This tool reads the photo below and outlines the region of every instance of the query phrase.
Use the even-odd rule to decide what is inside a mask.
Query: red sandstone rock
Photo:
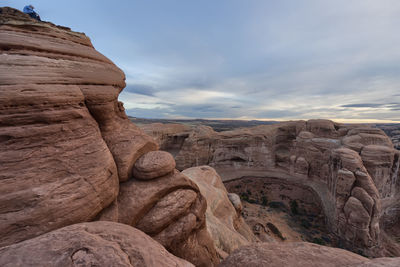
[[[162,151],[153,151],[145,154],[140,158],[136,162],[133,169],[133,176],[138,179],[145,180],[153,179],[167,174],[172,172],[175,168],[175,161],[173,157],[170,153]]]
[[[324,266],[329,267],[354,266],[359,266],[359,264],[367,263],[371,262],[368,259],[353,253],[341,249],[322,246],[304,242],[294,243],[258,243],[243,247],[234,252],[219,265],[222,267],[235,267],[250,266],[254,267],[273,266],[297,267],[301,266],[314,267]]]
[[[129,226],[122,224],[107,222],[93,222],[89,223],[82,223],[68,226],[16,244],[0,248],[0,265],[3,266],[135,266],[139,267],[148,266],[188,266],[193,266],[191,263],[176,257],[168,252],[164,247],[142,232]]]
[[[102,220],[114,220],[114,216],[109,216],[116,214],[119,222],[133,226],[143,231],[151,236],[174,254],[186,259],[199,266],[210,266],[217,263],[216,251],[207,232],[203,233],[206,229],[205,220],[206,202],[195,183],[177,171],[155,179],[147,180],[142,180],[132,179],[127,182],[121,183],[117,204],[110,206],[100,218]],[[202,237],[200,240],[196,240],[196,236]]]
[[[317,194],[330,230],[341,238],[346,247],[356,250],[360,249],[367,253],[377,256],[380,252],[373,248],[382,246],[380,235],[387,219],[393,226],[400,216],[396,204],[400,189],[399,177],[400,153],[394,149],[389,138],[382,131],[367,126],[340,124],[325,120],[310,120],[279,123],[216,133],[210,129],[201,131],[198,127],[189,132],[185,128],[185,139],[180,141],[181,147],[178,152],[174,146],[175,159],[178,169],[206,164],[215,168],[224,181],[249,177],[277,178],[284,186],[288,181],[308,187]],[[349,222],[344,212],[345,205],[352,194],[360,201],[368,216],[361,216],[363,229],[356,229]],[[176,136],[184,136],[182,132],[171,133],[171,129],[163,136],[159,128],[158,135],[171,141]],[[168,144],[161,141],[160,145],[168,151]],[[380,205],[384,198],[385,206]],[[384,219],[380,220],[381,213]],[[351,220],[354,225],[353,216]]]
[[[122,222],[132,226],[136,224],[175,254],[186,258],[200,266],[211,266],[218,263],[215,249],[205,227],[205,218],[206,203],[195,184],[183,175],[173,172],[175,164],[173,158],[164,152],[149,152],[157,149],[157,144],[127,118],[122,103],[116,99],[125,85],[123,72],[110,61],[94,49],[88,37],[81,33],[76,33],[67,28],[33,20],[27,15],[11,8],[0,8],[0,96],[0,226],[0,246],[8,245],[28,239],[68,225],[99,219]],[[169,176],[148,181],[130,180],[135,162],[146,153],[144,159],[137,164],[142,174],[149,178],[170,173]],[[91,263],[91,256],[86,257],[82,251],[74,256],[84,256]],[[145,159],[158,160],[151,163]]]
[[[118,173],[114,159],[91,112],[85,104],[86,99],[81,84],[96,84],[96,88],[108,88],[110,92],[119,92],[124,83],[124,74],[115,65],[95,50],[86,36],[48,23],[40,23],[13,9],[2,8],[0,16],[0,99],[0,229],[1,236],[0,247],[27,239],[70,224],[92,220],[118,196]]]
[[[184,170],[182,173],[188,177],[198,185],[201,193],[205,198],[207,202],[207,209],[206,213],[207,229],[214,241],[215,247],[224,253],[220,253],[220,258],[224,258],[225,253],[229,254],[241,246],[246,245],[257,240],[251,230],[243,220],[240,213],[234,207],[228,197],[228,194],[223,184],[221,179],[214,169],[208,166],[202,166],[200,167],[195,167]],[[236,203],[237,209],[241,209],[240,199],[235,193],[233,198]]]

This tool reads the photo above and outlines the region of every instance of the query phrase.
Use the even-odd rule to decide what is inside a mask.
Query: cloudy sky
[[[129,0],[109,1],[103,0],[33,1],[2,1],[2,6],[10,6],[22,9],[25,4],[32,4],[44,20],[71,27],[75,31],[85,32],[91,39],[96,49],[114,61],[126,74],[127,86],[120,96],[130,116],[150,118],[221,118],[278,120],[325,118],[341,121],[400,121],[400,0],[219,0]]]

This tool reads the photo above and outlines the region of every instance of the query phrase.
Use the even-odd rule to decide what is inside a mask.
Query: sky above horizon
[[[400,122],[400,0],[305,0],[301,1],[291,0],[225,0],[211,1],[159,0],[155,1],[123,0],[113,2],[102,0],[83,0],[56,1],[52,0],[24,1],[1,1],[2,5],[22,9],[27,4],[32,4],[43,20],[70,27],[74,31],[83,32],[90,37],[96,49],[109,58],[125,72],[127,85],[119,99],[123,101],[128,115],[143,118],[188,118],[286,120],[320,118],[352,122]]]

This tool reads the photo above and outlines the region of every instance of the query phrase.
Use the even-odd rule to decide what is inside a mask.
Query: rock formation
[[[397,229],[400,213],[398,201],[400,185],[399,175],[400,151],[394,149],[390,139],[379,129],[361,125],[338,124],[327,120],[309,120],[288,122],[216,133],[208,126],[201,126],[188,131],[172,133],[170,127],[168,132],[162,134],[162,125],[158,125],[158,142],[168,152],[170,140],[176,140],[175,135],[181,138],[179,151],[174,145],[175,158],[178,170],[205,164],[214,167],[221,176],[229,191],[240,193],[245,189],[250,190],[254,189],[253,196],[260,193],[258,187],[271,188],[275,186],[275,190],[263,190],[269,200],[283,201],[288,207],[291,200],[298,200],[300,209],[324,214],[329,229],[339,237],[343,246],[375,256],[379,256],[382,246],[381,233],[383,229]],[[151,125],[142,128],[149,134],[152,134]],[[241,181],[246,185],[242,188],[238,188]]]
[[[179,266],[186,267],[193,266],[191,263],[176,257],[171,254],[161,245],[142,232],[136,229],[123,224],[107,222],[92,222],[71,225],[16,244],[0,248],[0,266],[52,266],[56,267],[61,266],[135,266],[139,267],[148,266],[168,266],[175,267]]]
[[[242,174],[252,169],[253,173],[279,170],[278,178],[304,185],[304,190],[319,197],[320,205],[332,229],[347,242],[366,247],[379,246],[383,235],[380,231],[382,227],[398,232],[398,202],[393,200],[398,196],[398,153],[393,151],[383,134],[363,128],[352,129],[325,121],[293,122],[269,128],[225,133],[219,136],[209,127],[198,127],[194,134],[181,127],[184,133],[173,136],[164,147],[171,147],[177,161],[167,152],[158,151],[158,143],[129,121],[118,96],[125,85],[123,72],[109,60],[94,49],[88,37],[64,27],[35,20],[17,10],[4,7],[0,11],[0,266],[23,266],[27,265],[56,266],[118,265],[123,266],[193,266],[215,266],[219,263],[215,243],[222,257],[254,238],[240,216],[242,206],[237,194],[228,194],[215,171],[208,167],[187,170],[184,175],[176,169],[206,163],[220,169],[224,179],[241,178]],[[170,137],[158,131],[159,141]],[[374,153],[379,155],[379,161],[372,160]]]
[[[206,202],[196,184],[176,170],[174,158],[166,152],[155,151],[158,147],[151,137],[147,136],[127,118],[122,104],[116,99],[125,85],[123,72],[109,60],[94,49],[88,37],[64,27],[34,20],[16,9],[0,7],[0,219],[0,247],[8,246],[2,257],[4,263],[15,253],[27,251],[36,246],[46,249],[49,244],[41,244],[56,238],[80,233],[82,227],[88,229],[92,226],[74,226],[64,231],[57,229],[78,223],[96,220],[106,220],[120,222],[141,229],[165,246],[169,251],[200,266],[216,266],[218,259],[213,243],[206,229],[205,218]],[[127,242],[131,242],[131,236],[140,236],[138,229],[115,226],[119,233],[115,236],[127,235]],[[53,255],[50,251],[43,251],[41,255],[50,261],[58,258],[65,263],[71,259],[64,259],[65,253],[61,250]],[[133,255],[151,263],[143,250],[132,250]],[[99,249],[99,254],[85,256],[86,250],[75,255],[91,262],[92,257],[102,257]],[[173,257],[156,247],[154,248],[166,256],[166,263],[174,263]],[[84,234],[77,242],[91,239],[91,234]],[[125,255],[117,251],[115,256],[120,255],[127,260]],[[121,244],[121,250],[131,248]],[[126,234],[128,229],[132,229],[132,235]],[[18,242],[22,245],[11,245]],[[107,259],[99,259],[100,263]]]
[[[400,150],[400,124],[378,124],[375,126],[383,130],[391,139],[393,144],[396,149]]]
[[[220,264],[221,267],[231,267],[252,266],[256,267],[269,266],[278,266],[293,267],[302,266],[314,267],[324,266],[331,267],[352,266],[357,267],[376,266],[385,266],[390,267],[399,266],[400,262],[400,258],[381,258],[372,260],[342,249],[321,246],[319,245],[303,242],[298,243],[293,242],[291,243],[257,243],[243,247],[237,250]]]
[[[175,161],[169,153],[160,151],[153,151],[145,154],[136,162],[133,168],[134,178],[120,184],[120,190],[117,200],[100,215],[100,220],[107,220],[119,222],[136,227],[151,236],[175,255],[187,259],[199,266],[206,266],[217,263],[217,256],[212,242],[206,229],[205,214],[207,203],[196,184],[175,169]]]
[[[182,173],[191,179],[199,186],[201,194],[204,196],[207,202],[207,209],[206,213],[207,229],[214,241],[215,245],[218,249],[220,258],[223,258],[228,255],[236,249],[244,245],[257,241],[251,230],[244,221],[241,215],[241,204],[239,196],[232,194],[229,196],[221,179],[214,169],[208,166],[202,166],[200,167],[195,167],[184,170]]]
[[[0,232],[2,236],[0,246],[7,245],[27,239],[70,224],[92,220],[118,196],[118,173],[116,164],[96,121],[87,107],[83,87],[88,91],[98,89],[110,98],[112,105],[111,95],[117,95],[124,83],[124,75],[118,68],[103,56],[94,50],[86,36],[46,23],[40,23],[15,10],[2,8],[0,16],[0,70],[0,194]]]

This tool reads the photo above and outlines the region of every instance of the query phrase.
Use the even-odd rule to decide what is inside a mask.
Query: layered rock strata
[[[344,246],[357,250],[362,249],[366,253],[377,256],[381,246],[380,231],[388,227],[396,225],[400,214],[397,206],[400,186],[399,178],[400,152],[393,148],[391,141],[382,130],[362,125],[339,124],[326,120],[312,120],[308,121],[297,121],[252,127],[217,133],[207,126],[201,126],[188,131],[171,133],[170,126],[164,136],[158,124],[158,143],[168,151],[169,143],[165,140],[174,140],[175,136],[188,136],[181,143],[179,151],[174,145],[175,160],[179,169],[206,164],[215,168],[225,182],[246,177],[257,177],[278,179],[277,183],[305,186],[317,194],[322,211],[326,218],[329,229],[343,241]],[[142,127],[147,133],[152,134],[151,126]]]
[[[198,188],[192,181],[175,170],[175,161],[167,152],[156,152],[158,145],[130,121],[117,97],[125,85],[125,74],[109,60],[94,49],[89,38],[84,35],[50,23],[37,21],[17,10],[9,8],[0,8],[0,226],[0,246],[6,246],[45,234],[53,236],[58,234],[51,231],[73,224],[103,219],[119,222],[142,229],[176,255],[188,259],[199,266],[215,266],[218,261],[215,249],[205,226],[206,203]],[[9,246],[8,251],[22,252],[18,246]],[[138,231],[130,227],[134,234]]]
[[[218,262],[216,252],[213,244],[206,229],[205,213],[207,206],[207,202],[200,192],[198,186],[184,175],[174,169],[175,163],[173,157],[166,152],[154,151],[143,155],[134,165],[134,177],[128,181],[120,184],[120,191],[116,202],[100,214],[100,220],[107,220],[119,222],[136,227],[152,237],[174,254],[187,259],[199,266],[209,266]]]
[[[112,154],[103,138],[97,122],[86,105],[86,98],[82,87],[94,90],[99,89],[107,93],[111,104],[124,84],[124,75],[118,68],[102,55],[94,50],[86,36],[46,23],[38,23],[20,12],[2,7],[0,17],[0,120],[0,220],[1,246],[12,244],[70,224],[92,220],[117,197],[119,180],[118,168]],[[112,101],[110,94],[115,96]]]
[[[182,173],[188,177],[198,185],[201,193],[205,198],[207,202],[207,209],[206,213],[207,229],[214,241],[214,243],[218,250],[220,258],[224,258],[236,249],[244,245],[257,241],[251,230],[244,221],[241,215],[241,209],[242,207],[240,199],[236,194],[228,194],[224,186],[220,177],[213,168],[206,166],[199,167],[195,167],[184,170]]]

